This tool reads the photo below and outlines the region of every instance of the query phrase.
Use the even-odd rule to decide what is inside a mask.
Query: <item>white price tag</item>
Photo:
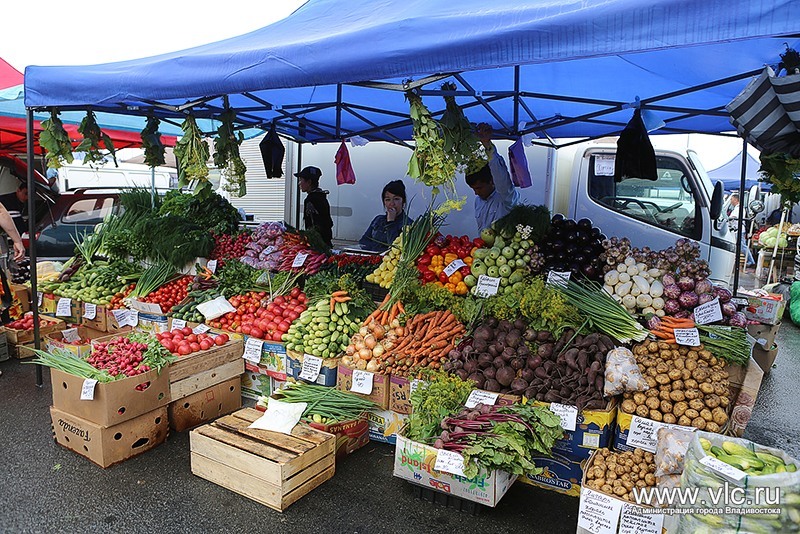
[[[675,328],[674,333],[677,344],[682,345],[695,347],[701,345],[698,328]]]
[[[572,273],[570,272],[560,272],[551,270],[548,273],[546,284],[554,286],[566,286],[568,281],[569,281]]]
[[[479,275],[476,290],[477,295],[481,297],[486,297],[496,295],[500,286],[500,278],[490,277],[486,275]]]
[[[87,302],[84,302],[84,306],[83,317],[88,320],[92,320],[96,318],[97,307],[96,304],[91,303]]]
[[[642,507],[632,504],[626,503],[623,506],[619,526],[619,534],[661,534],[663,525],[664,516],[660,514],[646,513]]]
[[[172,319],[172,321],[171,326],[172,330],[181,329],[185,327],[186,325],[186,321],[181,319]]]
[[[305,262],[308,255],[309,254],[303,253],[297,253],[292,263],[291,267],[294,268],[298,268],[304,265]]]
[[[262,354],[263,341],[257,338],[252,337],[248,337],[247,342],[246,340],[243,356],[244,359],[253,363],[257,364],[260,362]]]
[[[204,324],[200,324],[197,326],[192,330],[194,334],[200,334],[208,332],[210,329],[209,325]]]
[[[499,393],[480,390],[476,389],[476,390],[471,391],[465,403],[465,407],[470,408],[474,408],[477,404],[494,405],[499,395]]]
[[[661,428],[673,428],[693,432],[696,428],[660,422],[633,415],[626,440],[626,444],[632,447],[637,447],[649,452],[655,453],[658,439],[658,430]]]
[[[313,382],[315,382],[319,376],[323,361],[323,359],[309,354],[304,354],[301,370],[299,374],[299,378]]]
[[[578,526],[594,534],[616,534],[622,507],[624,502],[620,500],[584,487],[582,487],[580,495],[580,500],[578,520]]]
[[[371,394],[373,389],[373,384],[374,374],[363,370],[353,370],[352,383],[350,390],[352,392],[367,395]]]
[[[550,403],[550,410],[561,419],[561,426],[567,431],[575,431],[576,429],[578,411],[577,407],[556,403]]]
[[[120,327],[128,325],[129,321],[129,317],[130,315],[129,310],[125,309],[115,309],[111,310],[112,314]]]
[[[218,260],[209,260],[207,263],[206,268],[213,273],[215,273],[218,264]]]
[[[596,155],[594,163],[594,172],[595,176],[614,176],[615,170],[615,156],[609,155]]]
[[[434,466],[434,470],[454,474],[460,476],[464,476],[463,469],[464,460],[463,456],[453,451],[449,451],[444,449],[438,449]]]
[[[444,268],[443,271],[448,277],[452,276],[456,271],[467,265],[460,259],[455,259]]]
[[[58,317],[67,316],[71,316],[71,306],[72,302],[71,298],[65,298],[61,297],[57,303],[56,316]]]
[[[94,393],[95,387],[98,381],[93,379],[88,378],[84,380],[81,391],[80,400],[94,400]]]
[[[723,320],[723,316],[718,297],[706,303],[698,306],[693,311],[695,323],[699,325],[713,323]]]
[[[77,328],[70,328],[62,331],[62,337],[65,342],[70,343],[79,340],[80,338]]]
[[[426,382],[422,380],[417,379],[413,379],[410,381],[409,388],[409,395],[413,394],[414,391],[418,388],[426,384]]]
[[[134,327],[138,325],[139,323],[139,311],[137,310],[129,310],[128,321],[128,325]]]
[[[734,297],[730,299],[730,303],[731,302],[738,307],[748,306],[749,305],[749,301],[745,298],[738,297]]]
[[[43,302],[43,293],[39,291],[37,291],[37,303],[38,307],[41,307]]]
[[[712,456],[705,456],[698,461],[706,466],[732,481],[737,483],[744,479],[748,474]]]

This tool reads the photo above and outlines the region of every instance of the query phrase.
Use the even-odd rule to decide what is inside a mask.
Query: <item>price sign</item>
[[[218,262],[217,260],[209,260],[206,265],[207,269],[213,273],[217,272],[216,271],[217,266]]]
[[[723,316],[718,297],[706,303],[698,306],[693,311],[696,324],[707,324],[717,322],[722,320]]]
[[[479,275],[476,290],[477,296],[486,297],[496,295],[500,286],[500,278],[492,277],[485,275]]]
[[[277,250],[277,248],[273,245],[271,245],[267,247],[266,248],[263,252],[264,255],[266,256],[271,254]]]
[[[471,392],[465,404],[465,407],[472,408],[479,404],[490,405],[494,405],[500,393],[491,392],[477,389]]]
[[[615,156],[601,155],[596,155],[594,163],[594,172],[595,176],[614,176],[615,172]]]
[[[464,460],[463,456],[453,451],[449,451],[444,449],[438,449],[434,466],[434,470],[454,474],[460,476],[464,476],[463,469]]]
[[[448,277],[452,275],[459,269],[467,265],[460,259],[455,259],[446,266],[443,271]]]
[[[549,271],[546,283],[549,285],[558,286],[566,286],[568,281],[569,281],[572,273],[570,272],[560,272],[551,270]]]
[[[291,267],[294,268],[298,268],[304,265],[305,262],[308,255],[309,254],[303,253],[297,253],[292,263]]]
[[[210,329],[210,327],[204,324],[200,324],[197,326],[192,330],[194,334],[200,334],[208,332]]]
[[[125,309],[115,309],[117,310],[112,310],[112,314],[117,322],[119,326],[124,326],[128,325],[129,319],[129,310]]]
[[[626,503],[623,505],[619,527],[619,534],[661,534],[663,525],[664,516],[661,514],[645,513],[642,507]]]
[[[675,328],[674,333],[677,344],[694,347],[701,345],[698,328]]]
[[[80,339],[79,333],[77,328],[70,328],[62,331],[62,337],[64,341],[68,343],[76,341]]]
[[[320,373],[323,361],[323,359],[309,354],[304,354],[301,370],[299,378],[312,382],[316,381]]]
[[[43,302],[43,293],[39,291],[37,291],[37,303],[38,307],[41,307]]]
[[[72,303],[71,298],[65,298],[61,297],[57,303],[56,316],[71,316],[71,305]]]
[[[186,321],[181,319],[172,319],[172,322],[171,326],[172,330],[181,329],[185,327],[186,325]]]
[[[575,431],[577,419],[578,411],[576,407],[557,403],[550,403],[550,410],[561,419],[561,426],[568,431]]]
[[[94,393],[95,387],[98,381],[94,379],[86,378],[83,383],[80,398],[80,400],[88,400],[90,401],[94,399]]]
[[[749,301],[745,298],[738,297],[734,297],[729,301],[731,302],[738,307],[748,306],[749,305]]]
[[[658,422],[637,416],[633,416],[631,422],[626,444],[632,447],[637,447],[649,452],[655,453],[658,439],[658,430],[661,428],[673,428],[693,432],[696,428]]]
[[[92,320],[96,318],[96,308],[97,308],[96,304],[84,302],[84,306],[83,317],[88,320]]]
[[[243,357],[246,360],[256,364],[260,362],[262,353],[263,341],[257,338],[249,337],[246,342]]]
[[[417,379],[413,379],[410,381],[409,390],[409,394],[413,394],[414,391],[419,387],[423,386],[426,382],[422,380]]]
[[[712,456],[705,456],[698,461],[725,477],[737,483],[743,480],[748,474]]]
[[[373,389],[373,384],[374,374],[370,372],[362,370],[353,370],[352,383],[350,390],[352,392],[367,395],[371,394]]]
[[[578,522],[578,526],[594,534],[616,534],[621,510],[624,502],[620,500],[584,487],[581,489]]]
[[[128,325],[134,327],[138,325],[139,321],[139,314],[138,310],[129,310],[128,323]]]

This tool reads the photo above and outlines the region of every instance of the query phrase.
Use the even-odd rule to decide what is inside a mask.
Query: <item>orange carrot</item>
[[[331,296],[334,297],[340,297],[347,296],[348,294],[348,292],[343,290],[338,290],[340,291],[335,291],[331,293]]]

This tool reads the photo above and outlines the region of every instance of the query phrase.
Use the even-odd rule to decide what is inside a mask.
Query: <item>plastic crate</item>
[[[484,505],[458,497],[444,493],[412,483],[409,483],[412,487],[414,497],[423,501],[445,506],[473,516],[479,515],[485,507]]]
[[[385,289],[376,284],[367,282],[366,281],[362,283],[362,287],[372,299],[374,301],[377,303],[381,303],[388,293],[388,289]]]

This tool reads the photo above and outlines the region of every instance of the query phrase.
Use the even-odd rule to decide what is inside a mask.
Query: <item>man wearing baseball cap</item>
[[[298,178],[300,190],[307,194],[304,204],[304,225],[307,230],[312,229],[316,230],[328,246],[332,246],[332,232],[333,222],[330,213],[330,206],[327,199],[328,191],[319,188],[319,182],[322,172],[318,167],[308,166],[293,175]]]

